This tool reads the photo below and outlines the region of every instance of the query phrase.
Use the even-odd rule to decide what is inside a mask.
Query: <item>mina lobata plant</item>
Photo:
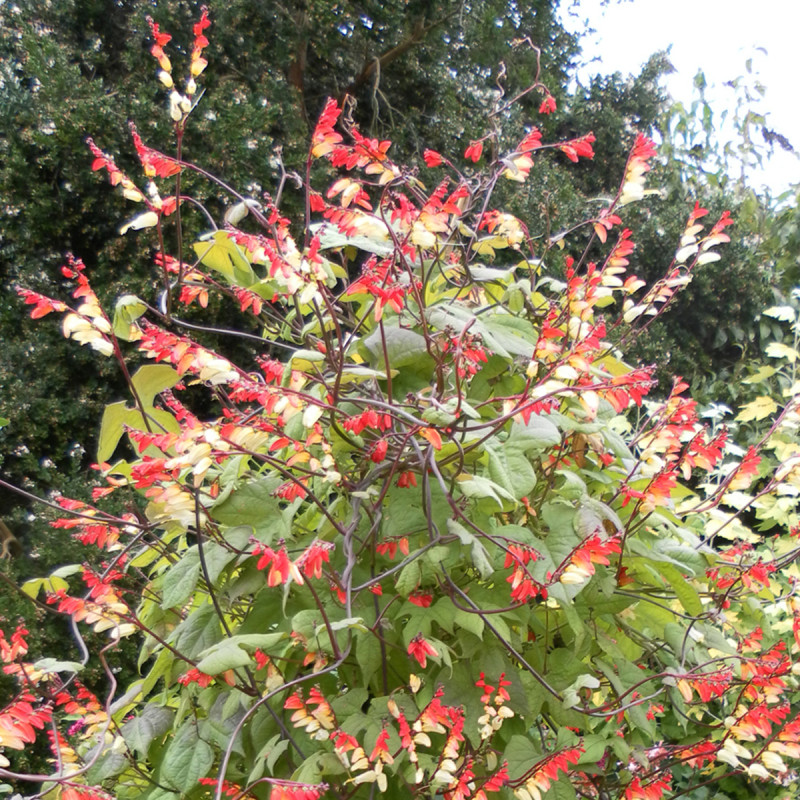
[[[536,163],[545,158],[593,159],[592,134],[548,144],[534,125],[520,142],[503,140],[501,105],[484,140],[469,142],[463,159],[426,151],[423,168],[392,161],[389,142],[365,137],[330,100],[313,133],[302,184],[305,217],[284,218],[277,197],[254,201],[236,194],[226,222],[186,249],[180,239],[180,215],[204,206],[181,192],[180,175],[202,168],[134,139],[148,184],[141,189],[93,141],[94,166],[145,209],[122,230],[153,229],[164,289],[156,303],[125,295],[109,316],[95,295],[82,261],[70,258],[63,274],[76,284],[73,305],[20,288],[35,318],[59,312],[65,335],[118,361],[131,387],[131,401],[109,405],[102,419],[94,505],[57,498],[65,515],[52,525],[105,552],[102,570],[77,565],[25,584],[24,590],[71,620],[79,638],[75,657],[28,659],[24,628],[0,638],[4,670],[18,679],[18,692],[0,712],[1,777],[34,782],[64,798],[369,798],[598,798],[659,800],[738,776],[779,792],[793,781],[800,748],[797,665],[800,608],[795,598],[796,467],[762,471],[757,446],[736,457],[725,430],[706,431],[679,377],[662,400],[650,400],[651,370],[627,366],[623,350],[728,239],[729,214],[709,224],[696,203],[664,278],[647,287],[629,271],[635,235],[623,225],[626,204],[641,201],[655,146],[637,136],[620,187],[603,207],[555,235],[545,219],[519,220],[492,203],[499,184],[535,184]],[[250,362],[237,363],[178,313],[182,305],[206,309],[212,294],[240,309],[246,322],[232,334],[250,346]],[[156,56],[179,143],[194,106],[208,16],[197,23],[186,91],[174,88],[166,34],[153,25]],[[16,774],[13,753],[48,735],[54,757],[49,774]],[[768,502],[783,503],[786,523],[775,538],[759,539],[747,527],[752,511]],[[139,679],[117,686],[113,654],[123,636],[139,642]],[[797,435],[795,394],[773,412],[762,444]],[[89,661],[101,663],[109,680],[100,692],[82,685],[80,672]],[[542,114],[556,111],[550,94],[537,82]],[[125,503],[122,515],[102,510],[110,493]],[[92,651],[81,636],[88,628],[106,639]],[[217,405],[212,414],[192,405],[200,393]],[[147,362],[129,371],[130,352]]]

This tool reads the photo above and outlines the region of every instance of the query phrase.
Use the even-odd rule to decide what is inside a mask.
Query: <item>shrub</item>
[[[641,200],[654,146],[638,136],[615,198],[564,234],[553,235],[544,219],[524,222],[492,207],[497,183],[532,181],[541,158],[593,159],[592,134],[546,145],[536,127],[511,144],[495,129],[452,160],[428,150],[424,167],[402,167],[389,158],[390,143],[364,137],[331,100],[313,131],[305,176],[291,176],[305,192],[305,218],[286,219],[277,200],[235,197],[223,224],[183,251],[179,215],[204,206],[180,192],[181,175],[201,168],[133,138],[149,183],[142,190],[93,142],[94,167],[146,209],[122,229],[155,229],[163,289],[156,303],[125,295],[109,317],[98,302],[82,262],[70,258],[63,274],[76,284],[73,305],[21,288],[34,317],[60,312],[65,335],[119,362],[133,399],[107,406],[101,425],[95,505],[58,498],[67,516],[52,523],[105,554],[103,567],[71,566],[23,587],[74,622],[78,656],[27,661],[24,628],[0,639],[5,670],[19,679],[19,691],[0,714],[0,739],[7,761],[47,727],[54,759],[51,775],[17,775],[6,762],[0,774],[56,787],[64,798],[271,797],[276,800],[389,796],[608,798],[659,800],[738,775],[782,790],[800,753],[795,643],[800,618],[794,598],[797,454],[767,472],[756,449],[731,449],[725,429],[706,431],[679,377],[663,401],[648,401],[652,370],[626,366],[623,350],[727,240],[728,213],[706,227],[704,209],[695,204],[666,275],[649,287],[627,271],[635,240],[623,223],[626,204]],[[205,14],[196,27],[188,86],[175,89],[165,34],[153,25],[156,55],[179,142],[204,68]],[[230,336],[251,346],[252,363],[236,365],[219,330],[181,319],[178,306],[206,308],[212,295],[239,307],[248,320]],[[798,421],[793,393],[783,408],[774,406],[762,445],[790,451]],[[127,636],[139,641],[139,680],[118,688],[112,655]],[[90,662],[104,667],[108,686],[95,693],[79,681]],[[93,652],[81,642],[86,628],[109,638]],[[746,527],[756,520],[781,532],[766,541]],[[336,178],[324,195],[312,187],[332,167]],[[128,509],[120,515],[102,510],[108,494]],[[544,114],[554,110],[551,95],[537,82]],[[171,256],[165,245],[173,220],[179,249]],[[129,370],[123,347],[148,363]]]

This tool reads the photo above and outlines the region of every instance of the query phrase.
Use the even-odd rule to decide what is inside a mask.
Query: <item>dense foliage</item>
[[[127,390],[118,370],[94,363],[88,353],[71,349],[52,326],[38,326],[21,317],[13,287],[19,283],[49,295],[67,290],[59,269],[65,252],[72,252],[89,266],[97,294],[106,302],[127,291],[152,297],[157,283],[150,268],[154,243],[146,237],[117,237],[118,222],[107,212],[112,190],[86,167],[86,136],[90,134],[130,172],[138,165],[127,122],[134,119],[146,140],[167,141],[172,123],[162,112],[149,45],[148,13],[189,41],[200,3],[100,0],[23,0],[0,6],[0,334],[0,415],[11,422],[0,430],[0,478],[35,495],[58,493],[89,500],[98,418],[105,404],[122,399]],[[303,173],[310,128],[329,96],[356,98],[349,110],[367,131],[391,133],[397,151],[420,156],[424,147],[452,148],[459,138],[475,136],[492,103],[498,61],[507,63],[506,87],[514,94],[529,84],[538,62],[531,48],[508,44],[530,33],[544,50],[548,81],[555,88],[567,85],[567,65],[577,46],[556,20],[556,3],[546,0],[527,3],[521,13],[508,0],[482,0],[465,4],[448,0],[432,16],[426,2],[361,2],[254,3],[235,0],[215,8],[215,34],[207,50],[216,67],[205,79],[202,104],[183,138],[183,153],[249,196],[259,198],[264,190],[276,197],[283,179],[291,188],[295,171]],[[83,556],[62,537],[53,536],[40,505],[0,484],[0,514],[23,544],[27,558],[0,563],[0,605],[9,621],[24,614],[34,637],[45,637],[45,649],[55,649],[69,630],[39,617],[18,596],[13,584]],[[233,198],[221,188],[203,186],[197,175],[183,175],[185,192],[200,191],[211,213],[220,220]],[[187,243],[207,229],[206,219],[188,214],[182,223]],[[218,326],[236,325],[233,318],[211,297]],[[281,202],[284,209],[299,212],[299,194],[285,190]],[[205,343],[238,355],[232,344],[207,333]],[[189,308],[186,321],[198,320]]]
[[[569,5],[544,0],[520,4],[506,0],[447,0],[432,12],[428,3],[323,1],[255,4],[233,0],[216,9],[216,32],[208,48],[216,67],[207,80],[202,105],[183,141],[184,154],[248,196],[275,195],[281,182],[303,172],[309,120],[317,119],[327,97],[356,99],[347,111],[369,136],[392,139],[398,160],[421,159],[425,147],[451,153],[462,141],[480,137],[499,96],[518,101],[502,113],[505,135],[522,137],[540,102],[535,94],[525,94],[539,68],[559,105],[560,115],[541,122],[545,136],[555,141],[592,128],[605,157],[591,169],[573,168],[563,155],[541,167],[536,182],[498,200],[521,217],[548,215],[553,230],[566,230],[580,220],[587,201],[612,195],[636,131],[663,127],[664,99],[657,80],[668,64],[657,58],[636,78],[610,77],[570,89],[570,68],[579,46],[558,21]],[[147,46],[147,12],[188,40],[198,3],[90,0],[21,0],[0,7],[0,187],[1,275],[0,312],[0,413],[13,421],[0,435],[2,476],[18,485],[79,493],[90,458],[76,445],[75,430],[88,430],[105,403],[121,398],[125,389],[113,370],[97,371],[83,354],[70,353],[49,328],[20,324],[11,288],[17,281],[46,294],[61,290],[58,268],[64,251],[74,252],[92,269],[94,288],[105,301],[124,291],[151,293],[150,242],[116,237],[115,224],[107,215],[108,189],[85,170],[85,137],[89,133],[127,169],[135,169],[135,153],[128,134],[128,120],[135,119],[144,138],[163,142],[168,122],[158,112]],[[636,351],[642,363],[672,361],[669,368],[695,381],[736,361],[753,316],[765,303],[765,272],[747,249],[737,247],[730,255],[724,314],[707,317],[718,298],[718,287],[701,274],[690,290],[692,298],[653,327]],[[659,174],[658,185],[670,188],[662,201],[654,197],[639,220],[642,273],[656,281],[671,256],[663,245],[681,234],[683,206],[692,186]],[[0,489],[4,514],[16,532],[28,534],[28,547],[50,561],[57,557],[40,524],[24,520],[31,505]],[[221,218],[229,197],[220,189],[206,199],[213,216]],[[715,214],[737,205],[726,191],[720,197],[704,194]],[[201,234],[204,223],[189,216],[187,236]],[[292,192],[284,192],[282,208],[297,213]],[[194,175],[186,175],[187,191],[199,187]],[[67,358],[75,365],[69,377],[60,367]],[[541,60],[527,44],[526,36],[542,50]],[[96,442],[82,442],[91,453]]]
[[[799,687],[800,611],[795,594],[800,462],[797,363],[798,313],[788,305],[767,314],[794,333],[794,343],[772,348],[774,390],[741,408],[737,421],[763,430],[752,448],[738,449],[725,428],[703,426],[685,383],[676,378],[665,400],[650,400],[654,371],[625,363],[624,349],[671,304],[693,274],[715,269],[732,220],[690,203],[664,275],[647,283],[629,271],[637,237],[625,223],[642,200],[656,148],[643,133],[635,137],[615,193],[565,230],[553,230],[547,212],[520,219],[495,204],[511,188],[525,190],[552,158],[591,166],[597,139],[590,131],[550,141],[537,124],[509,137],[502,128],[506,99],[498,97],[491,122],[457,157],[426,148],[421,163],[405,167],[391,159],[391,142],[364,135],[336,100],[327,100],[313,133],[291,213],[268,197],[258,203],[233,190],[182,154],[183,133],[202,108],[198,83],[206,67],[206,13],[195,23],[186,81],[173,76],[169,35],[152,22],[153,47],[178,143],[176,155],[162,154],[131,129],[144,180],[136,182],[93,140],[91,164],[140,209],[120,226],[125,237],[153,236],[158,287],[151,298],[126,293],[107,314],[82,260],[72,256],[62,268],[75,303],[19,286],[34,319],[58,313],[65,337],[117,362],[131,398],[105,406],[91,503],[56,495],[56,527],[102,555],[103,564],[66,567],[26,583],[23,591],[71,621],[76,652],[29,660],[25,628],[0,635],[0,656],[18,689],[0,712],[0,777],[38,783],[68,800],[221,796],[305,800],[374,796],[468,798],[706,798],[710,787],[748,778],[773,797],[792,784],[800,751]],[[215,309],[226,304],[245,320],[227,333],[246,363],[207,342]],[[202,199],[185,191],[198,176],[234,196],[220,227]],[[41,774],[16,772],[13,761],[47,732],[53,768]],[[120,686],[117,653],[125,640],[137,646],[140,675]],[[529,85],[543,122],[559,105],[538,73]],[[189,249],[180,237],[192,224],[207,228]],[[99,665],[105,685],[87,687],[84,673]]]

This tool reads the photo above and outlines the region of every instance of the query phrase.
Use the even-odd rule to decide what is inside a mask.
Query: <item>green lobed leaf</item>
[[[216,675],[231,669],[248,665],[252,660],[250,655],[229,639],[226,639],[200,654],[200,659],[197,664],[197,669],[201,672],[211,675]]]
[[[399,594],[406,597],[414,591],[419,585],[422,578],[422,572],[419,560],[415,559],[401,569],[395,581],[395,590]]]
[[[233,240],[227,231],[216,231],[193,244],[193,249],[203,265],[222,274],[233,285],[249,287],[256,282],[256,277],[244,252]]]
[[[95,759],[93,764],[86,774],[88,781],[97,784],[117,776],[124,772],[129,763],[124,753],[116,752],[107,743],[101,743],[86,754],[87,763],[91,763]]]
[[[213,507],[213,514],[216,521],[224,525],[234,527],[248,526],[253,530],[256,538],[268,545],[280,538],[290,537],[290,532],[281,513],[281,509],[278,501],[272,493],[283,483],[283,479],[277,476],[268,476],[257,480],[249,481],[233,491],[226,499]]]
[[[180,728],[171,742],[164,757],[160,770],[161,780],[178,790],[184,791],[189,787],[194,787],[200,778],[206,776],[213,765],[215,758],[214,751],[210,745],[199,737],[197,724],[194,719],[190,719]]]
[[[361,341],[373,367],[383,370],[387,369],[385,362],[387,356],[389,368],[398,369],[409,366],[419,366],[431,360],[429,355],[424,337],[412,330],[389,325],[385,325],[382,329],[378,329]]]
[[[515,498],[504,487],[485,477],[472,475],[458,481],[457,486],[465,496],[474,499],[489,499],[502,510],[506,511],[511,509],[516,503]]]
[[[201,569],[198,549],[196,545],[187,551],[177,563],[169,568],[163,577],[163,590],[161,608],[173,608],[182,606],[193,593],[197,585]]]
[[[136,751],[142,759],[146,758],[151,743],[154,739],[164,736],[171,728],[175,715],[173,710],[157,703],[148,703],[137,716],[122,725],[120,733],[130,749]]]
[[[176,649],[190,659],[196,659],[205,650],[222,638],[222,630],[220,622],[213,605],[209,602],[192,611],[178,626],[173,632],[168,640]]]
[[[511,448],[516,448],[526,453],[533,451],[541,452],[559,445],[561,441],[561,434],[558,428],[548,417],[540,415],[532,415],[527,423],[513,422],[507,444]]]
[[[488,469],[491,479],[496,483],[504,488],[508,494],[518,500],[528,495],[536,485],[536,477],[533,467],[524,452],[497,441],[486,442],[485,450],[488,457]]]
[[[504,759],[508,762],[508,772],[511,780],[516,780],[522,777],[541,757],[541,755],[534,746],[530,738],[526,736],[514,735],[509,741],[503,754]]]
[[[83,670],[84,665],[79,662],[59,660],[52,658],[45,658],[37,660],[33,665],[34,669],[43,673],[53,674],[62,672],[77,673]]]
[[[130,341],[131,331],[131,325],[145,313],[147,309],[145,304],[137,297],[133,295],[124,295],[117,300],[112,325],[115,336],[124,341]]]
[[[496,571],[490,559],[487,551],[481,540],[474,539],[471,549],[471,558],[473,564],[483,579],[487,579]]]
[[[669,583],[687,614],[694,616],[699,616],[703,614],[703,605],[697,592],[680,570],[673,565],[660,562],[658,565],[658,571],[663,578]]]

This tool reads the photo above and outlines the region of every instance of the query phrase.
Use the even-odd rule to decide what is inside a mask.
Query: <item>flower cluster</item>
[[[170,91],[169,102],[170,118],[182,126],[193,107],[192,99],[197,91],[196,79],[204,70],[208,62],[202,55],[209,42],[204,32],[210,25],[208,9],[203,5],[200,18],[193,26],[194,39],[190,59],[189,75],[186,80],[183,95],[176,89],[172,73],[172,64],[164,49],[172,38],[171,34],[162,32],[158,24],[148,16],[147,20],[150,27],[154,42],[149,51],[157,61],[159,66],[158,79]]]

